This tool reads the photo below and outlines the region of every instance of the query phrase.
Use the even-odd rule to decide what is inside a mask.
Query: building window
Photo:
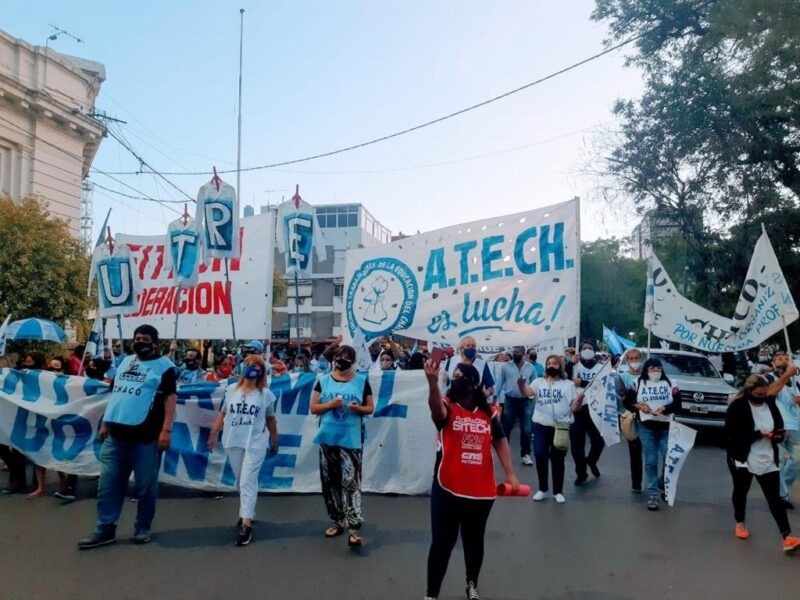
[[[300,314],[299,317],[300,328],[307,328],[311,327],[311,314]],[[297,315],[289,313],[288,316],[288,325],[290,329],[297,327]]]
[[[342,298],[343,296],[344,285],[342,284],[334,284],[334,297]]]

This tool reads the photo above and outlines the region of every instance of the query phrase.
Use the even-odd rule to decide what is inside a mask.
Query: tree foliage
[[[593,19],[609,23],[610,44],[637,35],[636,52],[627,59],[643,71],[646,89],[640,101],[619,102],[615,110],[622,124],[621,141],[608,157],[607,169],[637,204],[699,206],[726,219],[741,216],[748,205],[767,195],[791,196],[796,202],[800,194],[800,4],[795,0],[597,0]]]
[[[15,320],[30,317],[46,318],[63,325],[68,321],[75,323],[85,318],[90,302],[86,290],[90,262],[79,240],[71,234],[67,221],[51,216],[42,201],[34,197],[27,197],[17,204],[7,198],[0,198],[0,321],[11,312]]]
[[[634,332],[636,340],[641,343],[646,335],[643,328],[644,297],[646,278],[646,263],[623,257],[620,239],[601,239],[591,242],[583,242],[581,252],[581,305],[580,330],[582,338],[602,339],[602,324],[614,329],[621,335],[627,337],[630,332]]]

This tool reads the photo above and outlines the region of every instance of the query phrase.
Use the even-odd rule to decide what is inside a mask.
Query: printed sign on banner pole
[[[213,258],[234,259],[239,257],[240,248],[239,237],[239,207],[236,190],[229,184],[216,177],[200,188],[197,195],[196,223],[197,231],[202,237],[202,246],[203,263],[208,264]]]
[[[136,295],[140,288],[140,279],[137,275],[134,267],[129,249],[123,245],[118,245],[112,236],[109,227],[107,243],[97,246],[93,251],[87,292],[90,296],[92,283],[96,278],[98,291],[98,317],[104,317],[126,315],[136,311]]]
[[[697,431],[674,420],[669,423],[668,446],[664,471],[664,482],[668,505],[673,506],[675,501],[678,479],[682,468],[690,451],[695,442]]]
[[[580,249],[578,234],[578,199],[527,212],[454,226],[410,237],[385,245],[347,251],[345,273],[345,336],[351,340],[359,329],[369,341],[393,333],[454,345],[464,336],[474,336],[478,346],[497,346],[530,345],[571,335],[578,329],[578,264]]]
[[[277,210],[277,250],[285,256],[285,273],[290,274],[296,274],[300,277],[308,276],[312,269],[312,251],[316,253],[319,261],[327,261],[327,251],[322,230],[315,216],[314,208],[299,196],[299,186],[292,199],[280,204]]]

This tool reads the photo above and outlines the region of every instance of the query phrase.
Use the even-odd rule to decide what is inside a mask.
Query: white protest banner
[[[578,330],[580,253],[578,232],[579,202],[575,200],[527,212],[458,225],[402,239],[390,244],[346,251],[344,333],[349,339],[360,329],[369,340],[396,332],[408,337],[448,343],[455,346],[460,339],[471,334],[479,346],[531,345],[558,337],[570,337]]]
[[[301,277],[309,275],[312,269],[312,251],[316,252],[319,261],[327,261],[327,251],[321,227],[316,219],[313,207],[299,196],[299,186],[291,200],[282,203],[277,210],[276,226],[278,251],[285,255],[285,270],[287,274],[296,273]]]
[[[675,500],[679,475],[688,455],[694,444],[697,431],[674,420],[669,423],[668,446],[664,471],[664,482],[668,505],[673,506]]]
[[[155,326],[164,338],[172,334],[176,311],[180,313],[177,339],[227,339],[231,332],[231,311],[234,315],[237,332],[242,338],[255,339],[269,338],[271,329],[273,265],[274,259],[274,215],[268,213],[241,219],[241,257],[230,261],[230,285],[226,285],[223,259],[213,259],[210,264],[200,265],[197,285],[191,288],[177,288],[165,257],[165,236],[144,236],[118,235],[118,245],[125,246],[133,257],[138,278],[141,282],[142,290],[137,297],[135,312],[122,318],[124,336],[129,337],[138,325],[147,324]]]
[[[619,417],[615,379],[616,375],[610,361],[607,361],[585,390],[583,404],[587,406],[593,422],[604,439],[606,446],[610,446],[620,442]]]
[[[800,316],[767,234],[762,225],[762,233],[755,247],[730,327],[733,337],[740,340],[748,338],[753,339],[758,343],[778,332],[786,325],[795,321]]]
[[[98,459],[101,444],[95,437],[109,397],[107,384],[82,377],[58,376],[48,371],[0,369],[0,442],[12,445],[40,466],[85,476],[97,476],[100,471]],[[375,412],[366,422],[362,489],[371,493],[423,494],[429,491],[434,468],[436,437],[427,402],[428,384],[422,370],[373,372],[368,376],[374,393]],[[219,411],[226,384],[203,383],[179,387],[176,417],[172,430],[170,449],[164,452],[160,481],[180,486],[206,490],[232,489],[235,483],[224,449],[220,445],[209,455],[206,445],[212,425]],[[318,429],[318,418],[310,414],[310,397],[318,376],[311,372],[270,378],[270,388],[278,398],[275,408],[279,431],[279,452],[266,460],[259,474],[260,490],[265,491],[316,492],[320,491],[318,447],[312,441]]]
[[[196,223],[198,232],[202,237],[203,262],[208,263],[214,258],[235,259],[240,256],[240,247],[239,204],[237,200],[237,191],[229,184],[223,181],[215,174],[214,178],[199,189],[197,197]]]
[[[681,296],[654,253],[648,260],[648,287],[646,293],[645,323],[651,321],[650,331],[663,339],[691,346],[704,351],[716,353],[741,351],[756,346],[798,318],[798,311],[766,233],[762,233],[753,254],[734,317],[729,319],[714,313]],[[652,303],[652,313],[646,308]]]

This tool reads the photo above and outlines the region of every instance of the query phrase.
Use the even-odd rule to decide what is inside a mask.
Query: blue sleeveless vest
[[[320,402],[328,402],[337,397],[343,397],[345,406],[325,412],[320,416],[319,429],[314,438],[314,443],[338,446],[351,449],[361,449],[363,444],[363,436],[362,431],[363,417],[350,411],[346,406],[351,402],[355,401],[360,405],[362,404],[366,373],[364,373],[347,382],[341,382],[334,380],[330,374],[323,376],[320,381],[321,389]]]
[[[163,375],[168,370],[174,368],[174,364],[168,359],[162,356],[151,360],[143,361],[134,355],[125,357],[117,369],[112,392],[104,417],[104,422],[133,426],[138,425],[144,422],[151,408]]]

